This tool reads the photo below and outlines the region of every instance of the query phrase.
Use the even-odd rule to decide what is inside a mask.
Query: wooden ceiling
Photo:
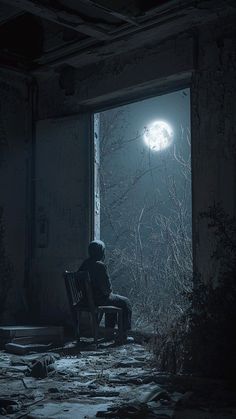
[[[209,16],[209,6],[203,9],[199,6],[212,4],[212,13],[215,6],[215,13],[220,12],[217,8],[218,3],[226,4],[223,0],[160,0],[0,0],[0,60],[1,66],[10,67],[20,70],[31,72],[43,71],[66,64],[78,67],[107,57],[127,49],[127,45],[133,43],[132,48],[136,47],[145,42],[146,34],[148,38],[155,30],[158,37],[171,35],[171,25],[180,31],[183,24],[188,22],[189,27],[203,20],[203,16]],[[163,36],[163,24],[167,29]]]

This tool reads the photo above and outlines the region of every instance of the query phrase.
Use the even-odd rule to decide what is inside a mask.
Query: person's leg
[[[125,297],[115,294],[111,294],[109,298],[106,303],[107,304],[120,308],[122,308],[123,316],[123,327],[125,332],[131,329],[132,308],[129,299]],[[105,317],[105,326],[114,328],[116,323],[117,323],[117,316],[116,314],[108,313]]]
[[[114,328],[117,322],[117,314],[115,313],[106,313],[105,316],[105,327],[110,328]],[[110,301],[106,301],[105,305],[112,305]]]

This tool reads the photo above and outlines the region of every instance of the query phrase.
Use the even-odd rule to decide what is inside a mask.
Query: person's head
[[[93,240],[95,241],[91,241],[88,248],[89,257],[94,260],[99,261],[101,261],[105,259],[105,243],[100,240]]]

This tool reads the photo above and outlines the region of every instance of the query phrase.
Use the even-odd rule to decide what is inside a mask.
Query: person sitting
[[[131,325],[132,309],[131,304],[128,298],[113,293],[112,286],[106,264],[104,263],[105,257],[105,244],[100,240],[95,240],[90,242],[88,249],[89,257],[82,264],[79,269],[79,271],[85,271],[89,272],[95,305],[108,305],[117,307],[122,309],[124,334],[127,338],[127,331],[131,329]],[[117,313],[106,313],[105,318],[105,327],[114,328],[117,322]]]

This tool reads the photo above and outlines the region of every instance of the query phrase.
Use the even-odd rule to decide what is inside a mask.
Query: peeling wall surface
[[[191,89],[192,105],[191,113],[192,133],[193,204],[193,240],[195,272],[206,282],[213,280],[216,284],[219,267],[213,262],[211,257],[214,246],[214,237],[207,229],[207,222],[199,217],[199,213],[215,203],[220,202],[227,213],[235,214],[235,144],[236,84],[235,71],[236,61],[235,48],[236,38],[235,19],[223,18],[162,42],[153,42],[145,48],[110,58],[86,68],[74,69],[68,76],[66,72],[51,76],[47,80],[39,81],[39,118],[44,119],[73,114],[79,114],[85,110],[91,112],[106,108],[113,104],[123,103],[144,97],[156,95],[189,85]],[[55,235],[50,246],[57,246],[58,239]],[[85,130],[89,131],[89,119]],[[84,229],[88,232],[88,221]],[[85,236],[81,241],[86,242]]]
[[[225,212],[231,216],[236,215],[236,192],[235,183],[236,153],[235,140],[236,128],[235,124],[236,106],[236,80],[235,76],[236,62],[235,46],[236,38],[235,20],[227,22],[223,21],[218,24],[206,27],[199,34],[197,61],[197,68],[193,77],[192,92],[192,134],[193,156],[193,187],[194,213],[195,261],[197,270],[205,281],[212,281],[217,284],[219,268],[216,262],[212,260],[211,256],[215,246],[213,234],[209,232],[206,220],[199,218],[199,213],[206,210],[211,205],[220,203]]]
[[[67,299],[65,295],[65,286],[63,276],[64,270],[76,270],[86,256],[87,246],[89,238],[89,202],[90,196],[88,188],[89,180],[89,145],[87,129],[89,121],[86,115],[74,117],[44,120],[37,123],[36,136],[36,164],[35,171],[36,177],[35,182],[36,196],[35,207],[36,211],[35,218],[36,223],[35,234],[35,244],[31,286],[32,309],[37,320],[44,323],[68,323],[69,314]]]
[[[0,146],[1,150],[0,157],[0,188],[1,192],[0,201],[0,205],[3,209],[3,213],[2,226],[4,230],[4,235],[2,244],[5,252],[5,257],[10,266],[10,272],[9,281],[12,281],[12,286],[8,294],[6,301],[7,310],[1,321],[16,321],[17,315],[24,310],[24,298],[23,291],[26,267],[27,242],[26,235],[26,226],[28,190],[30,176],[29,169],[29,160],[31,144],[30,139],[31,130],[29,122],[29,109],[28,94],[26,82],[15,76],[11,76],[3,71],[0,74]]]
[[[86,110],[87,109],[95,110],[106,107],[115,103],[122,103],[130,100],[134,100],[134,96],[138,100],[144,96],[155,96],[163,89],[163,85],[167,90],[167,85],[174,85],[181,82],[186,84],[186,79],[194,68],[194,39],[192,35],[187,35],[183,34],[177,38],[164,41],[160,44],[153,43],[145,48],[138,49],[132,52],[116,56],[90,66],[75,69],[67,75],[67,70],[58,74],[53,74],[40,83],[39,106],[39,115],[40,119],[50,118],[55,116],[68,115]]]

